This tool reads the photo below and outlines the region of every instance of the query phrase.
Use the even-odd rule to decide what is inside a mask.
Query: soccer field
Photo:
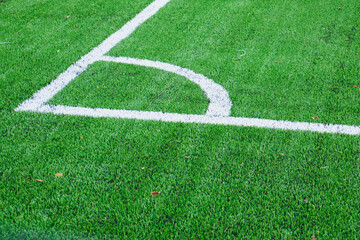
[[[360,237],[360,154],[360,2],[356,0],[343,1],[327,0],[302,1],[218,0],[135,0],[61,1],[49,0],[25,1],[0,0],[0,208],[0,236],[4,239],[85,239],[140,239],[236,238],[263,239],[356,239]]]

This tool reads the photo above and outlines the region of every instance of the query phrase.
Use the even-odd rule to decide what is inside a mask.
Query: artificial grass
[[[55,1],[8,1],[1,3],[0,42],[12,42],[0,46],[0,235],[2,239],[124,239],[128,238],[185,239],[277,238],[356,239],[359,235],[359,210],[360,143],[359,136],[196,124],[171,123],[117,119],[77,117],[23,112],[14,112],[14,108],[84,55],[132,17],[152,1],[97,1],[93,7],[89,2],[69,0],[57,5]],[[283,116],[273,109],[269,99],[262,101],[261,94],[276,95],[268,88],[245,101],[259,103],[259,109],[249,106],[239,106],[244,95],[237,96],[236,91],[241,89],[254,91],[262,86],[277,86],[284,95],[282,104],[292,104],[315,94],[313,88],[297,93],[289,82],[289,94],[285,94],[283,85],[277,81],[278,72],[269,73],[269,83],[260,76],[269,70],[265,61],[273,62],[272,58],[257,58],[262,54],[270,53],[269,48],[278,51],[278,56],[289,57],[273,46],[264,43],[257,27],[264,26],[270,32],[270,23],[278,21],[276,17],[286,9],[306,12],[300,7],[311,2],[264,3],[264,9],[258,1],[215,1],[212,8],[208,1],[186,1],[174,0],[120,45],[110,54],[164,61],[191,69],[213,79],[228,89],[234,105],[232,116],[267,117],[309,121],[302,111],[285,108]],[[230,30],[227,24],[240,13],[248,14],[251,10],[256,21],[251,20],[247,25],[238,20],[233,23],[254,28],[253,35],[248,35],[253,48],[240,46],[248,53],[238,61],[236,50],[242,41],[229,43],[231,35],[242,36],[239,32]],[[356,70],[358,58],[343,58],[344,66],[334,77],[346,76],[344,83],[335,81],[341,91],[347,92],[344,86],[358,79]],[[95,102],[90,96],[97,90],[96,86],[88,90],[87,78],[81,76],[72,83],[86,92],[80,94],[89,100],[75,99],[74,104],[102,104],[106,107],[120,107],[109,101]],[[331,16],[346,13],[345,23],[357,26],[357,21],[353,16],[358,2],[348,1],[342,4],[344,12],[338,9],[323,20],[339,24]],[[340,57],[330,62],[322,60],[323,68],[319,66],[307,71],[315,75],[308,86],[326,84],[316,80],[332,74],[324,65],[336,64]],[[348,118],[342,120],[333,112],[328,115],[331,121],[347,124],[357,124],[356,107],[342,109]],[[100,63],[92,66],[96,75],[98,68],[107,67],[115,73],[122,69],[137,72],[136,67]],[[71,85],[58,96],[62,104],[72,100]],[[312,5],[332,9],[335,5],[333,1],[312,1]],[[342,104],[355,96],[350,92],[336,96]],[[329,47],[343,49],[341,43],[331,43],[342,36],[331,35]],[[301,26],[310,34],[317,25],[310,22]],[[313,103],[309,100],[306,111],[317,106],[324,107],[321,102]],[[194,111],[177,104],[173,111]],[[356,50],[359,42],[354,40],[349,45],[349,50]],[[216,24],[209,16],[222,23],[212,28],[205,24]],[[168,33],[167,43],[158,32]],[[149,39],[148,46],[140,39],[145,35]],[[161,191],[157,197],[150,196],[151,191]],[[154,35],[160,44],[150,41]],[[63,177],[55,178],[55,173],[63,173]],[[306,48],[311,52],[316,52],[318,48]],[[258,66],[263,66],[263,71],[256,72]],[[201,18],[203,28],[197,28]],[[340,29],[335,24],[333,34]],[[172,37],[180,41],[175,46]],[[205,39],[199,47],[200,36]],[[327,122],[318,114],[320,122]],[[259,75],[252,81],[251,74]],[[221,16],[217,9],[224,8]],[[255,47],[258,54],[251,53]],[[157,71],[148,74],[160,75]],[[354,39],[358,36],[355,28]]]
[[[62,91],[49,101],[49,104],[99,108],[120,109],[150,111],[156,111],[195,114],[205,114],[208,107],[208,100],[200,88],[195,84],[180,76],[170,73],[149,68],[115,63],[98,62],[94,64]]]
[[[360,36],[358,12],[360,11],[360,2],[355,0],[343,2],[333,1],[217,1],[202,0],[194,1],[179,0],[170,2],[167,7],[150,21],[143,24],[136,32],[116,46],[108,55],[113,56],[125,56],[163,61],[191,69],[213,79],[228,90],[233,104],[231,116],[239,117],[252,117],[269,119],[359,125],[360,88],[355,86],[360,86]],[[244,53],[241,49],[245,50],[246,56],[238,57]],[[318,120],[312,120],[316,116]]]
[[[349,136],[261,129],[189,124],[174,124],[128,120],[100,119],[31,114],[24,113],[7,119],[6,128],[2,130],[3,134],[1,173],[2,224],[16,226],[20,229],[47,229],[60,231],[65,238],[67,230],[76,231],[78,236],[146,238],[226,238],[231,237],[254,238],[309,238],[313,235],[319,238],[354,237],[358,235],[359,181],[359,141],[357,136]],[[161,191],[158,197],[149,196],[152,191]],[[54,178],[57,171],[65,175],[61,178]],[[40,178],[43,182],[32,181]]]
[[[101,1],[92,2],[67,0],[59,2],[53,1],[38,1],[7,1],[2,3],[0,10],[2,18],[0,25],[0,42],[10,42],[6,44],[1,44],[0,51],[2,57],[0,67],[0,84],[1,106],[6,106],[7,110],[14,109],[17,103],[17,99],[25,97],[24,99],[31,97],[35,90],[45,86],[71,65],[99,44],[112,33],[122,26],[153,1],[149,0],[129,1]]]

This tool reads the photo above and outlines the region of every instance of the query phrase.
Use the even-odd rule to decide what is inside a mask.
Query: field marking
[[[122,63],[155,68],[166,71],[171,72],[184,77],[198,85],[203,90],[210,101],[207,111],[205,115],[220,116],[229,116],[231,111],[232,103],[230,99],[227,91],[220,85],[200,74],[198,74],[188,69],[180,67],[167,63],[163,63],[163,62],[138,59],[123,57],[116,57],[104,56],[99,60],[110,62]]]
[[[15,111],[37,111],[37,109],[43,106],[69,83],[82,73],[93,63],[97,61],[113,48],[115,46],[123,40],[127,38],[132,33],[143,23],[151,17],[169,2],[171,0],[156,0],[148,6],[122,27],[118,31],[111,35],[100,44],[67,69],[48,85],[38,91],[29,99],[25,101],[16,108]]]
[[[223,87],[202,75],[194,72],[188,69],[182,68],[168,63],[146,60],[123,57],[117,57],[105,56],[113,47],[126,38],[138,28],[142,24],[167,4],[171,0],[156,0],[117,31],[71,66],[48,85],[36,92],[30,99],[26,100],[17,107],[14,111],[28,111],[45,113],[62,114],[78,116],[119,118],[145,120],[150,120],[172,122],[212,124],[256,127],[289,130],[297,130],[310,131],[324,133],[337,133],[353,135],[360,135],[360,126],[354,126],[334,124],[327,124],[303,122],[297,122],[241,117],[229,117],[232,104],[228,93]],[[210,100],[209,107],[205,115],[199,115],[141,111],[125,110],[94,108],[76,107],[57,105],[56,106],[45,104],[68,84],[87,69],[91,64],[98,61],[105,61],[129,64],[133,64],[146,67],[151,67],[171,72],[185,77],[200,86]]]
[[[75,107],[59,105],[54,106],[50,105],[44,105],[40,108],[36,112],[82,116],[93,117],[97,118],[101,117],[116,118],[159,121],[172,122],[211,124],[221,125],[240,126],[266,128],[288,130],[296,130],[309,131],[323,133],[337,133],[353,135],[360,135],[360,127],[356,126],[327,124],[303,122],[296,122],[277,120],[273,120],[253,118],[218,116],[183,114],[174,113],[152,112],[145,111],[125,110],[95,108]]]

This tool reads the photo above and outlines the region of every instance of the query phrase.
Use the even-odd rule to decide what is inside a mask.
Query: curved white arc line
[[[205,115],[212,116],[229,116],[231,111],[232,103],[230,99],[227,91],[220,85],[216,83],[212,80],[200,74],[196,73],[191,70],[167,63],[142,59],[138,59],[125,57],[121,57],[103,56],[99,60],[110,62],[122,63],[155,68],[169,72],[171,72],[184,77],[196,84],[203,90],[210,101],[207,111]]]
[[[267,128],[283,130],[292,130],[309,131],[323,133],[332,133],[354,135],[360,135],[360,126],[343,125],[335,124],[327,124],[303,122],[294,122],[278,120],[273,120],[253,118],[218,116],[197,115],[172,113],[152,112],[129,110],[104,109],[98,108],[73,107],[60,105],[55,106],[45,105],[37,109],[38,112],[46,113],[59,114],[78,116],[82,116],[100,118],[98,117],[120,118],[127,119],[148,120],[170,122],[195,123],[220,125],[239,126],[252,127]]]
[[[360,126],[326,124],[302,122],[295,122],[274,120],[251,118],[220,116],[198,115],[194,115],[170,113],[137,111],[91,108],[46,105],[47,102],[70,82],[87,69],[89,65],[101,59],[105,61],[109,60],[113,61],[112,57],[103,57],[109,50],[136,30],[139,26],[167,4],[171,0],[155,0],[140,13],[109,37],[62,73],[47,86],[42,88],[29,99],[20,104],[14,111],[30,111],[46,113],[61,114],[80,116],[121,118],[150,120],[170,122],[179,122],[229,125],[238,126],[246,126],[290,130],[295,130],[310,131],[324,133],[336,133],[354,135],[360,135]],[[178,74],[187,78],[188,74],[195,76],[193,82],[198,81],[198,78],[205,80],[200,82],[212,81],[200,74],[197,74],[190,70],[165,63],[161,63],[164,69],[169,67],[177,70],[176,74]],[[213,83],[211,89],[205,91],[213,99],[220,102],[229,97],[226,91],[224,96],[212,93],[218,88],[220,92],[224,90],[222,86]],[[153,67],[154,61],[135,59],[135,61],[140,62],[146,66]],[[208,110],[207,114],[216,113],[221,106],[212,105]],[[115,58],[124,63],[133,64],[134,59],[124,58]],[[202,86],[203,89],[207,89],[207,86]],[[231,101],[226,104],[231,106]],[[154,68],[162,69],[157,66]],[[228,112],[231,112],[229,107]]]

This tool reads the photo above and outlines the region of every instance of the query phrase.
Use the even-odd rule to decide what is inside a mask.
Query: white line
[[[171,0],[156,0],[148,6],[141,12],[128,22],[116,32],[109,37],[96,47],[90,52],[82,57],[81,59],[69,67],[66,71],[61,74],[53,81],[48,85],[41,89],[37,92],[29,99],[25,101],[16,108],[15,111],[31,111],[40,107],[52,98],[76,77],[86,70],[88,66],[96,61],[110,50],[121,41],[126,38],[132,33],[143,23],[151,17],[158,11],[167,4]]]
[[[130,36],[138,27],[155,14],[171,0],[156,0],[148,6],[131,20],[128,22],[119,30],[113,34],[105,40],[98,46],[92,50],[89,54],[85,55],[82,59],[89,64],[99,60],[99,58],[106,54],[108,52],[115,46],[123,40]]]
[[[236,50],[239,51],[243,51],[244,53],[237,57],[239,57],[239,58],[246,55],[246,51],[242,49],[240,50]]]
[[[168,3],[171,0],[156,0],[134,18],[100,44],[61,74],[53,81],[48,85],[37,92],[29,99],[25,101],[16,108],[15,111],[30,111],[46,113],[61,114],[80,116],[120,118],[174,122],[196,123],[213,124],[256,127],[278,129],[311,131],[325,133],[339,133],[353,135],[360,135],[360,126],[338,125],[302,122],[297,122],[270,120],[253,118],[229,117],[231,102],[228,94],[224,88],[202,75],[194,72],[190,70],[166,63],[121,57],[109,57],[103,56],[113,47],[132,33],[143,23]],[[210,104],[206,115],[195,115],[171,113],[120,110],[104,109],[98,108],[94,109],[90,108],[46,105],[49,100],[69,83],[87,69],[90,64],[102,60],[130,64],[134,64],[147,67],[152,67],[171,72],[181,75],[200,85],[210,99]]]
[[[296,122],[262,119],[252,118],[234,117],[218,116],[196,115],[172,113],[153,112],[109,109],[95,108],[74,107],[58,105],[54,106],[46,105],[36,110],[39,112],[46,113],[61,114],[79,116],[96,117],[123,118],[127,119],[150,120],[169,122],[198,123],[207,124],[240,126],[290,130],[298,130],[325,133],[338,133],[352,135],[360,135],[360,126],[339,125],[301,122]]]
[[[200,74],[198,74],[188,69],[177,66],[170,64],[157,61],[152,61],[148,60],[138,59],[123,57],[116,57],[104,56],[100,60],[111,62],[130,64],[142,66],[155,68],[166,71],[174,73],[184,77],[193,82],[199,85],[201,89],[205,92],[210,101],[206,115],[219,116],[229,116],[232,104],[227,91],[220,85]]]

